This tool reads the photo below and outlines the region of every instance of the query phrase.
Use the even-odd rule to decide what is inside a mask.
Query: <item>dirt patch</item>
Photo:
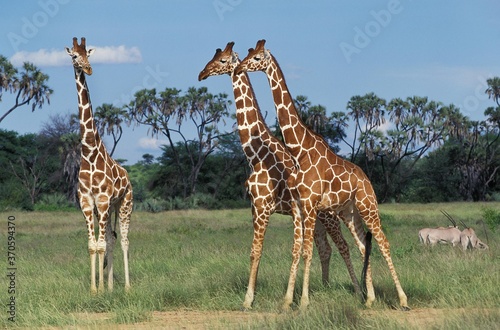
[[[233,329],[239,326],[245,326],[264,321],[277,318],[279,314],[254,312],[234,311],[207,311],[185,310],[179,310],[177,311],[153,312],[150,321],[131,324],[112,324],[114,316],[110,313],[106,313],[90,314],[86,313],[74,314],[75,319],[86,324],[98,326],[105,329],[170,329],[174,330],[181,329],[191,330],[206,329]]]
[[[73,317],[77,320],[77,324],[85,324],[97,327],[101,329],[118,329],[122,330],[135,329],[170,329],[174,330],[183,329],[187,330],[216,329],[233,329],[241,327],[243,328],[253,324],[272,321],[284,316],[284,314],[272,313],[233,311],[212,311],[178,310],[179,311],[156,312],[152,313],[150,320],[143,322],[132,324],[113,324],[114,315],[109,313],[88,314],[88,313],[73,314]],[[407,312],[396,310],[367,310],[361,311],[361,317],[369,318],[373,317],[395,321],[400,324],[402,328],[421,329],[429,329],[438,326],[443,325],[446,321],[465,313],[498,313],[498,310],[472,309],[445,309],[417,308]]]
[[[144,329],[150,329],[156,327],[164,329],[187,329],[191,330],[206,329],[233,329],[239,326],[243,326],[262,321],[270,318],[274,318],[278,315],[270,313],[260,313],[237,311],[218,311],[214,312],[198,311],[184,311],[160,312],[154,312],[152,322],[134,324],[132,328],[137,329],[137,326],[144,326]]]
[[[406,312],[398,310],[367,310],[362,312],[362,315],[369,317],[374,317],[383,318],[389,320],[393,320],[399,323],[402,328],[423,329],[421,330],[427,329],[442,328],[445,326],[445,322],[453,319],[465,314],[474,314],[479,315],[483,314],[498,313],[498,310],[486,309],[467,309],[463,308],[449,309],[417,308]]]

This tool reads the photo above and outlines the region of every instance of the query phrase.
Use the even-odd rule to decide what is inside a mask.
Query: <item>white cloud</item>
[[[96,50],[92,56],[92,61],[95,63],[140,63],[142,60],[142,56],[140,51],[138,47],[134,47],[128,48],[123,45],[119,46],[113,46],[99,47],[95,47]]]
[[[29,52],[23,51],[15,53],[10,59],[10,62],[15,66],[21,66],[25,62],[30,62],[36,65],[43,66],[55,66],[68,65],[72,62],[69,59],[69,57],[65,51],[59,51],[51,50],[41,49],[35,52]]]
[[[25,62],[30,62],[38,66],[61,66],[70,65],[71,61],[65,50],[54,50],[41,49],[34,52],[29,52],[23,51],[15,53],[10,59],[11,63],[15,66],[20,66]],[[86,49],[95,48],[96,51],[93,53],[91,61],[93,64],[100,63],[114,64],[121,63],[140,63],[142,60],[142,56],[138,47],[127,47],[123,45],[118,46],[112,46],[96,47],[90,46]]]
[[[142,149],[149,150],[159,150],[161,145],[165,145],[168,141],[155,138],[145,137],[141,137],[138,142],[138,146]]]

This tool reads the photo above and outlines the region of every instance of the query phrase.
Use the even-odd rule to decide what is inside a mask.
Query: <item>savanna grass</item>
[[[205,311],[240,310],[248,281],[250,248],[253,234],[250,209],[215,211],[174,211],[159,213],[133,212],[130,234],[130,267],[132,288],[129,293],[125,292],[121,249],[118,240],[115,249],[115,275],[114,292],[90,296],[90,268],[84,220],[80,212],[37,212],[16,214],[16,259],[17,265],[16,294],[17,308],[15,325],[8,321],[5,313],[0,323],[4,327],[90,326],[107,324],[147,322],[155,311],[190,309]],[[488,251],[465,251],[450,246],[424,247],[418,243],[417,231],[423,227],[447,226],[447,220],[439,211],[443,209],[472,226],[481,218],[482,203],[381,205],[383,227],[390,241],[393,261],[412,308],[460,309],[477,311],[486,315],[480,324],[486,329],[497,321],[500,302],[498,287],[500,272],[499,233],[488,232]],[[319,259],[315,255],[311,272],[311,306],[306,312],[285,314],[265,322],[266,328],[277,329],[336,328],[340,329],[375,328],[398,329],[402,322],[385,316],[366,317],[363,305],[354,294],[353,287],[341,257],[334,248],[330,270],[330,286],[322,285]],[[253,309],[257,312],[279,312],[285,292],[291,263],[292,229],[290,217],[273,215],[266,236]],[[373,243],[372,271],[377,300],[371,311],[387,311],[399,305],[396,291],[384,260]],[[464,311],[445,320],[449,326],[460,325],[474,329],[479,319]],[[357,275],[361,270],[361,259],[349,233],[343,228],[345,237],[351,248],[351,256]],[[2,239],[0,254],[6,256],[7,217],[12,214],[0,213],[0,232]],[[300,300],[302,272],[300,268],[295,291],[295,304]],[[7,280],[3,275],[0,285],[3,301],[7,301]],[[102,321],[81,316],[94,314],[104,315]],[[482,228],[476,228],[477,235],[485,242]],[[500,209],[500,203],[489,203],[488,208]],[[254,328],[264,325],[257,323]]]

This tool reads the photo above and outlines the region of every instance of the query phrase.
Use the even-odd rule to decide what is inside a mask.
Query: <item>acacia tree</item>
[[[31,206],[33,207],[43,189],[47,188],[49,178],[56,170],[56,165],[50,149],[50,141],[39,135],[35,134],[28,134],[18,137],[20,147],[16,151],[16,155],[12,155],[13,160],[8,162],[12,174],[18,181],[29,197]]]
[[[156,137],[161,134],[167,138],[169,147],[178,173],[178,178],[182,183],[183,198],[195,193],[197,180],[200,170],[209,154],[213,152],[217,146],[219,138],[230,133],[222,131],[219,126],[224,123],[229,114],[228,109],[230,102],[225,94],[212,95],[205,87],[198,88],[192,87],[182,96],[180,90],[173,88],[167,88],[159,93],[154,89],[146,89],[136,92],[134,100],[126,107],[130,120],[137,124],[150,126],[148,131],[151,136]],[[186,169],[176,148],[177,143],[181,144],[188,156],[190,169]]]
[[[36,107],[41,108],[45,101],[50,104],[50,96],[54,91],[45,84],[49,78],[46,74],[42,73],[36,66],[30,63],[26,62],[23,65],[23,71],[19,73],[17,69],[10,63],[6,57],[0,55],[0,101],[4,91],[15,94],[15,104],[5,112],[0,118],[0,122],[17,108],[32,102],[32,111],[35,111]]]
[[[49,121],[43,123],[40,135],[50,141],[50,145],[56,146],[60,161],[60,166],[59,171],[61,171],[60,175],[64,180],[62,191],[66,196],[69,202],[75,205],[79,206],[77,198],[78,176],[80,165],[80,160],[81,142],[79,130],[79,120],[77,114],[71,114],[63,115],[57,114],[49,117]]]

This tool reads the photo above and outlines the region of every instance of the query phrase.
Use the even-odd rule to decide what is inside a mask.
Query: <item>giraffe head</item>
[[[238,54],[232,51],[234,42],[229,42],[224,50],[217,49],[213,59],[208,62],[205,67],[200,73],[198,77],[199,81],[203,80],[210,76],[217,75],[227,74],[231,75],[236,67],[239,63]]]
[[[81,70],[88,75],[92,75],[92,68],[87,58],[96,50],[92,49],[86,50],[86,40],[82,36],[80,45],[78,44],[76,36],[73,39],[73,46],[70,50],[68,47],[65,47],[67,53],[71,56],[74,68]]]
[[[250,72],[257,71],[266,71],[269,66],[271,62],[271,53],[264,47],[266,41],[263,39],[258,41],[255,48],[250,48],[248,54],[234,70],[235,74],[238,74],[244,71]]]

